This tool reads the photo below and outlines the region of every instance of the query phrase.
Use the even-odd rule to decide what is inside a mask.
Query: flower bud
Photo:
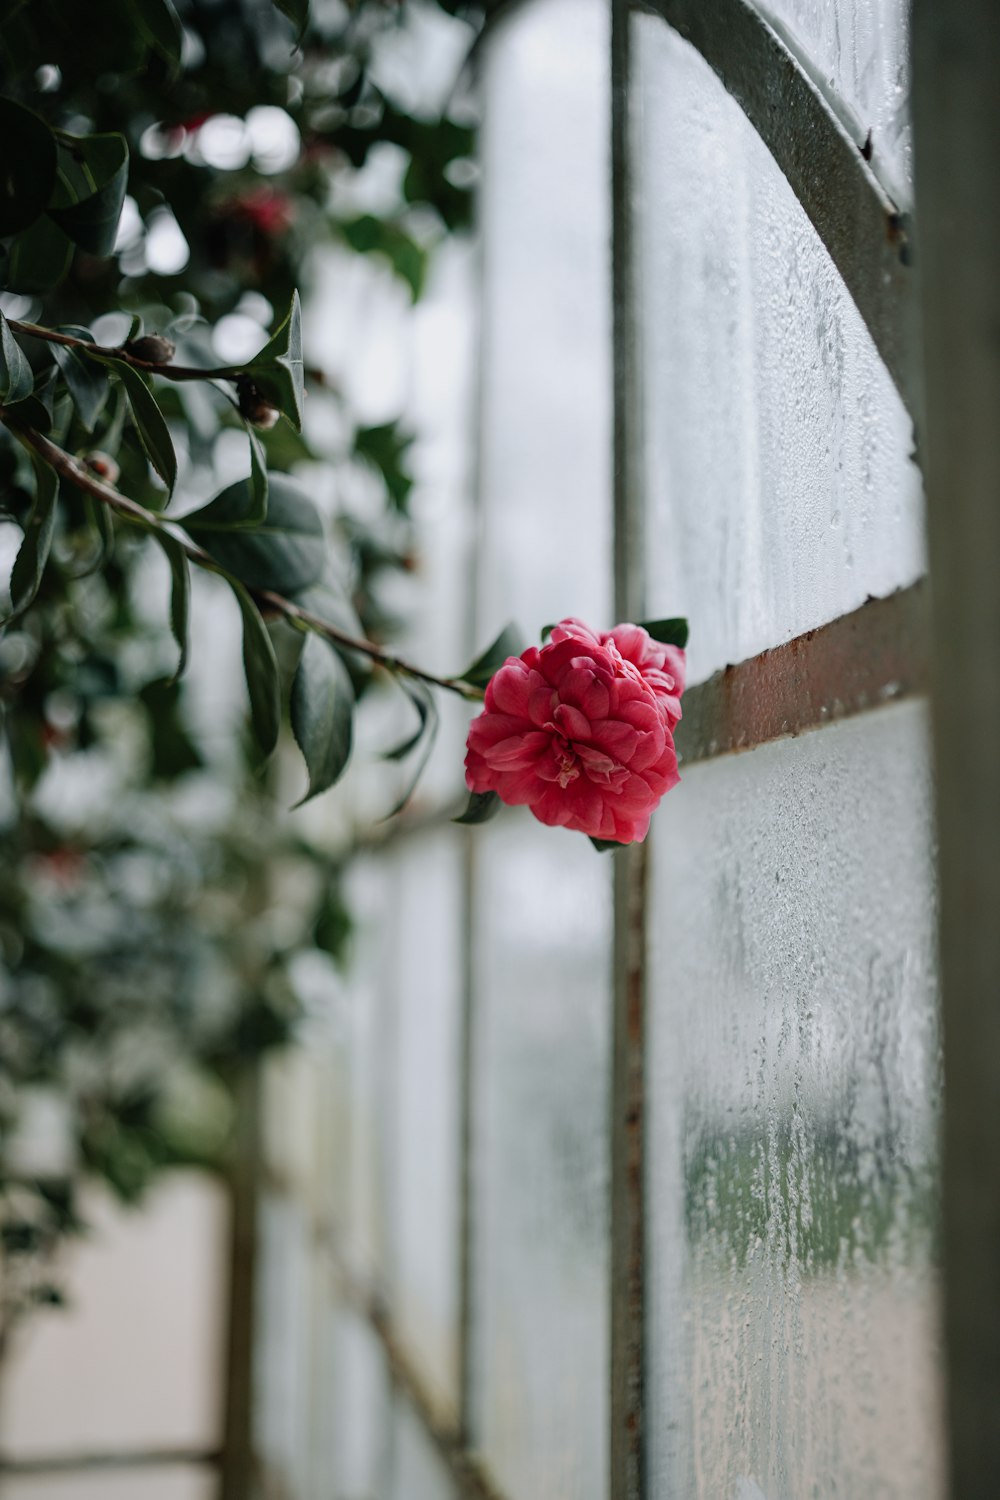
[[[170,339],[158,334],[151,334],[126,342],[125,351],[136,359],[155,364],[166,364],[172,360],[176,352],[176,346]]]
[[[101,450],[94,450],[82,456],[84,465],[99,478],[109,485],[114,486],[120,477],[120,467],[114,458]]]
[[[240,411],[241,415],[254,426],[264,430],[272,429],[278,421],[280,412],[266,400],[249,376],[244,374],[238,377],[236,384]]]

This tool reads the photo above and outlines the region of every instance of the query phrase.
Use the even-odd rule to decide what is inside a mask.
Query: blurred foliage
[[[359,0],[276,0],[105,0],[99,11],[54,0],[10,0],[0,32],[0,124],[9,168],[0,199],[0,522],[0,540],[23,530],[0,647],[0,693],[5,761],[0,792],[0,1236],[4,1265],[0,1334],[30,1306],[60,1299],[52,1262],[64,1237],[79,1228],[79,1181],[97,1172],[125,1199],[137,1198],[160,1169],[174,1162],[225,1163],[232,1125],[231,1080],[246,1062],[289,1038],[301,1009],[293,975],[300,954],[341,961],[351,930],[338,867],[281,821],[260,764],[288,704],[314,792],[332,783],[347,757],[354,700],[370,688],[365,659],[273,621],[262,592],[274,588],[341,630],[377,641],[388,620],[379,581],[413,565],[406,432],[396,422],[364,427],[323,371],[302,360],[299,292],[307,303],[317,252],[325,244],[382,261],[418,299],[436,246],[468,223],[474,137],[469,117],[403,103],[378,82],[380,50],[414,19],[447,13],[473,33],[480,17],[469,5]],[[173,511],[231,584],[242,614],[255,741],[192,715],[184,684],[171,675],[191,633],[188,567]],[[323,517],[310,496],[332,470],[376,485],[383,501],[350,507],[351,484],[339,485],[336,515]],[[261,352],[236,365],[217,354],[220,319],[258,323]],[[389,209],[359,208],[357,185],[378,155],[399,177]],[[250,478],[217,494],[224,446],[243,435]],[[171,610],[149,605],[150,549],[167,557],[173,582]],[[79,486],[82,472],[149,511],[145,527]],[[316,422],[301,424],[303,400],[327,416],[337,440],[315,447]],[[182,379],[183,368],[216,372],[207,380]],[[191,654],[212,653],[195,629]],[[267,512],[269,542],[254,535]]]

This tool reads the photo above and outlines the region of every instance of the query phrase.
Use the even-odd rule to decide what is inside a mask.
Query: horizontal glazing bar
[[[865,142],[853,140],[842,115],[758,11],[745,0],[647,0],[639,7],[661,16],[702,55],[742,107],[792,187],[840,273],[867,326],[873,340],[911,414],[919,410],[917,379],[919,363],[913,356],[915,291],[906,218],[876,179],[864,156]]]
[[[922,580],[883,599],[872,599],[851,613],[737,665],[728,667],[687,691],[683,699],[684,717],[676,733],[677,749],[684,765],[799,733],[882,704],[926,691],[928,679],[929,609],[927,584]]]
[[[203,1467],[216,1466],[221,1462],[222,1452],[215,1450],[165,1449],[92,1452],[39,1455],[28,1458],[0,1457],[0,1474],[31,1476],[84,1473],[103,1470],[161,1467]]]

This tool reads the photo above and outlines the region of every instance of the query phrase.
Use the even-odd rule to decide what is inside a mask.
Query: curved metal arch
[[[697,50],[741,107],[784,174],[841,275],[911,416],[919,412],[918,361],[914,356],[916,292],[907,215],[893,202],[874,174],[840,113],[775,29],[747,0],[635,0],[633,8],[658,15]]]

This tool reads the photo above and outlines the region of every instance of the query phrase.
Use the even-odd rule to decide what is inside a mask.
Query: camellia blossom
[[[495,791],[506,804],[527,806],[544,824],[566,827],[602,840],[628,843],[645,838],[651,815],[665,793],[679,780],[672,731],[679,718],[684,678],[684,652],[655,642],[641,626],[626,624],[600,635],[576,619],[566,619],[553,629],[549,643],[507,659],[486,687],[484,711],[470,725],[466,761],[466,784],[475,793]]]

